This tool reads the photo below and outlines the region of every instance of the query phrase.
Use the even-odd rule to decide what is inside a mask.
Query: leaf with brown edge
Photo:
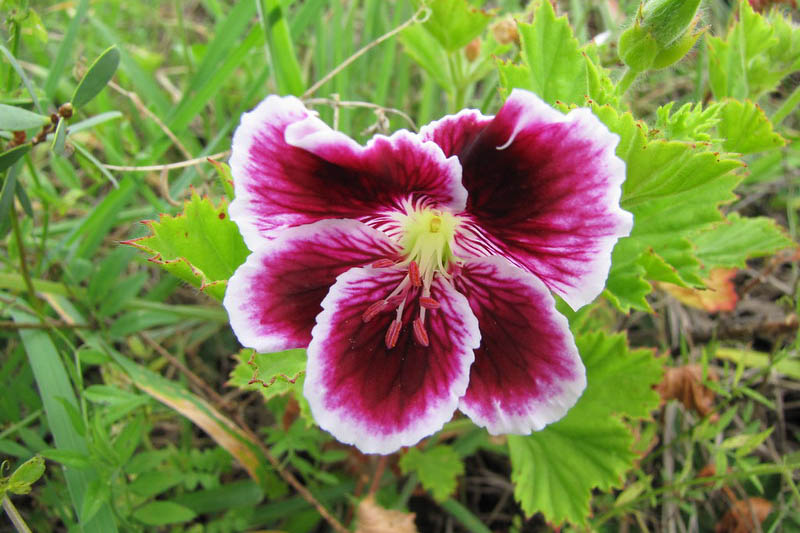
[[[123,242],[152,255],[149,260],[220,301],[224,295],[227,281],[239,265],[243,263],[249,253],[236,225],[229,219],[225,199],[216,207],[208,197],[202,197],[193,192],[191,198],[185,202],[184,211],[176,216],[162,215],[158,221],[147,221],[143,223],[151,230],[151,235]]]
[[[738,296],[732,281],[738,269],[730,268],[715,268],[710,273],[710,277],[704,281],[706,289],[699,289],[682,287],[669,283],[659,283],[659,286],[682,303],[691,307],[704,310],[710,313],[734,310],[738,301]]]
[[[687,408],[695,411],[702,416],[708,415],[713,409],[714,392],[703,384],[702,376],[703,372],[702,366],[698,364],[667,368],[662,382],[657,385],[656,389],[665,401],[677,399]],[[708,377],[711,381],[717,381],[717,375],[709,368]]]
[[[385,509],[377,504],[372,496],[369,496],[361,501],[357,509],[357,521],[358,525],[355,533],[418,533],[414,520],[416,514],[393,510]]]

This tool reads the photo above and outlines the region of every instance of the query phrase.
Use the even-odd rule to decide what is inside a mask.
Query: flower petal
[[[391,268],[354,268],[341,275],[322,304],[323,309],[312,332],[313,339],[308,348],[308,362],[304,391],[317,424],[343,442],[353,444],[366,453],[390,453],[402,446],[409,446],[438,430],[450,419],[466,389],[473,352],[480,339],[477,322],[464,297],[439,276],[433,281],[431,296],[439,302],[441,308],[427,311],[426,320],[429,336],[429,347],[422,347],[414,336],[412,322],[418,312],[416,304],[417,289],[410,290],[407,297],[402,328],[394,348],[386,349],[385,334],[397,314],[393,311],[380,314],[365,323],[361,316],[371,304],[389,295],[405,276],[405,272]]]
[[[322,309],[321,302],[339,274],[355,266],[362,266],[383,258],[398,259],[396,246],[381,233],[359,222],[351,220],[326,220],[283,230],[276,239],[262,243],[236,271],[229,281],[223,304],[228,312],[232,328],[242,345],[265,353],[308,346],[315,319]]]
[[[458,244],[465,255],[501,255],[536,275],[575,309],[593,300],[603,289],[610,266],[611,251],[617,240],[629,234],[632,227],[632,216],[620,208],[621,185],[625,178],[625,163],[614,154],[619,139],[586,108],[574,109],[565,116],[528,91],[514,90],[496,117],[490,120],[476,112],[463,112],[423,128],[422,137],[439,143],[447,156],[458,155],[463,167],[463,182],[470,195],[466,211],[473,221],[463,224]]]
[[[527,434],[563,417],[579,398],[586,385],[585,371],[566,318],[556,311],[554,300],[546,286],[534,276],[500,257],[468,260],[454,280],[455,288],[465,295],[479,322],[482,339],[480,347],[475,350],[475,361],[471,369],[469,386],[458,407],[477,424],[486,427],[491,434]]]
[[[277,229],[309,223],[328,218],[363,218],[393,207],[400,207],[403,200],[422,198],[452,210],[460,210],[466,203],[466,192],[461,183],[460,166],[456,158],[448,160],[435,143],[424,143],[417,136],[402,130],[389,137],[377,136],[363,147],[342,133],[334,131],[317,118],[295,97],[278,97],[273,95],[268,97],[252,111],[244,114],[233,139],[230,163],[234,181],[236,196],[229,209],[231,217],[238,224],[248,246],[253,250],[263,238],[273,238]]]

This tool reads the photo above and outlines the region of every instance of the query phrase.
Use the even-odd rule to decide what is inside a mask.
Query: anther
[[[418,301],[419,301],[420,306],[426,309],[437,309],[441,307],[438,301],[430,297],[421,296]]]
[[[430,233],[437,233],[439,232],[441,227],[442,221],[441,217],[438,216],[434,216],[430,221],[430,225],[429,227]]]
[[[414,261],[411,261],[408,266],[408,275],[411,282],[415,287],[421,287],[422,285],[418,264]]]
[[[394,348],[398,340],[402,324],[399,320],[394,320],[390,325],[386,333],[385,340],[386,345],[388,349]]]
[[[421,319],[418,318],[413,321],[413,329],[414,335],[417,341],[423,346],[427,347],[429,344],[429,338],[427,332],[423,323]]]
[[[378,314],[383,311],[387,304],[386,300],[381,300],[376,302],[369,306],[367,310],[362,314],[362,320],[366,323],[370,321]]]
[[[389,267],[394,266],[395,263],[391,260],[386,258],[373,262],[370,267],[377,268],[385,268]]]

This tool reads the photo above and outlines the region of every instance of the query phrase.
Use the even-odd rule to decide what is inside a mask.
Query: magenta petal
[[[563,417],[579,398],[586,385],[585,371],[566,318],[556,311],[554,300],[546,286],[533,275],[516,267],[501,257],[469,260],[454,281],[457,290],[465,295],[479,322],[482,337],[480,347],[475,350],[475,362],[471,368],[469,386],[458,408],[492,434],[527,434]]]
[[[273,238],[277,229],[309,223],[328,218],[366,218],[391,208],[399,208],[404,200],[426,199],[431,203],[453,210],[461,210],[466,203],[466,192],[461,183],[460,166],[456,158],[448,160],[435,143],[425,143],[409,132],[400,131],[390,137],[376,136],[365,148],[321,122],[294,97],[279,97],[272,95],[244,116],[233,137],[231,163],[236,195],[230,207],[231,218],[238,224],[248,246],[252,249],[264,238]]]
[[[362,316],[373,303],[388,296],[404,277],[405,272],[391,268],[354,268],[341,275],[322,304],[323,309],[312,332],[313,339],[308,348],[308,362],[304,391],[317,424],[343,442],[353,444],[365,453],[390,453],[402,446],[409,446],[440,429],[451,417],[466,389],[473,352],[480,339],[477,322],[465,298],[439,277],[433,281],[431,296],[442,305],[439,309],[427,311],[426,318],[429,346],[423,348],[415,338],[412,323],[419,313],[413,290],[407,297],[403,323],[394,349],[387,349],[385,339],[387,330],[396,317],[396,311],[383,312],[365,323]]]
[[[593,300],[603,289],[610,265],[611,252],[617,240],[629,234],[632,227],[632,216],[620,208],[621,185],[625,178],[625,163],[615,155],[618,138],[587,109],[574,109],[565,116],[528,91],[514,90],[495,118],[491,120],[475,112],[465,112],[441,120],[423,129],[422,136],[440,144],[446,155],[458,155],[463,168],[463,182],[470,195],[465,213],[473,220],[462,225],[458,244],[465,255],[501,255],[536,275],[575,309]]]
[[[232,328],[242,345],[264,353],[308,346],[315,319],[322,309],[321,303],[338,275],[352,267],[366,265],[383,258],[397,259],[397,249],[383,234],[359,222],[351,220],[324,220],[316,223],[283,230],[276,239],[264,242],[230,278],[223,303],[229,315]]]

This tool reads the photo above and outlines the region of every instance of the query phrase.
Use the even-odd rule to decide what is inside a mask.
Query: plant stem
[[[36,294],[27,266],[25,248],[21,233],[17,212],[12,204],[10,214],[14,236],[17,244],[20,261],[20,270],[28,292],[29,292],[31,304],[39,315],[41,312],[41,303]]]
[[[624,95],[638,76],[639,73],[631,70],[631,69],[627,67],[622,77],[618,82],[616,87],[617,91],[620,95]]]
[[[778,126],[800,103],[800,86],[798,86],[775,112],[772,116],[771,119],[773,126]]]
[[[30,529],[11,501],[8,496],[4,496],[2,504],[4,509],[8,515],[16,530],[20,533],[32,533]]]

